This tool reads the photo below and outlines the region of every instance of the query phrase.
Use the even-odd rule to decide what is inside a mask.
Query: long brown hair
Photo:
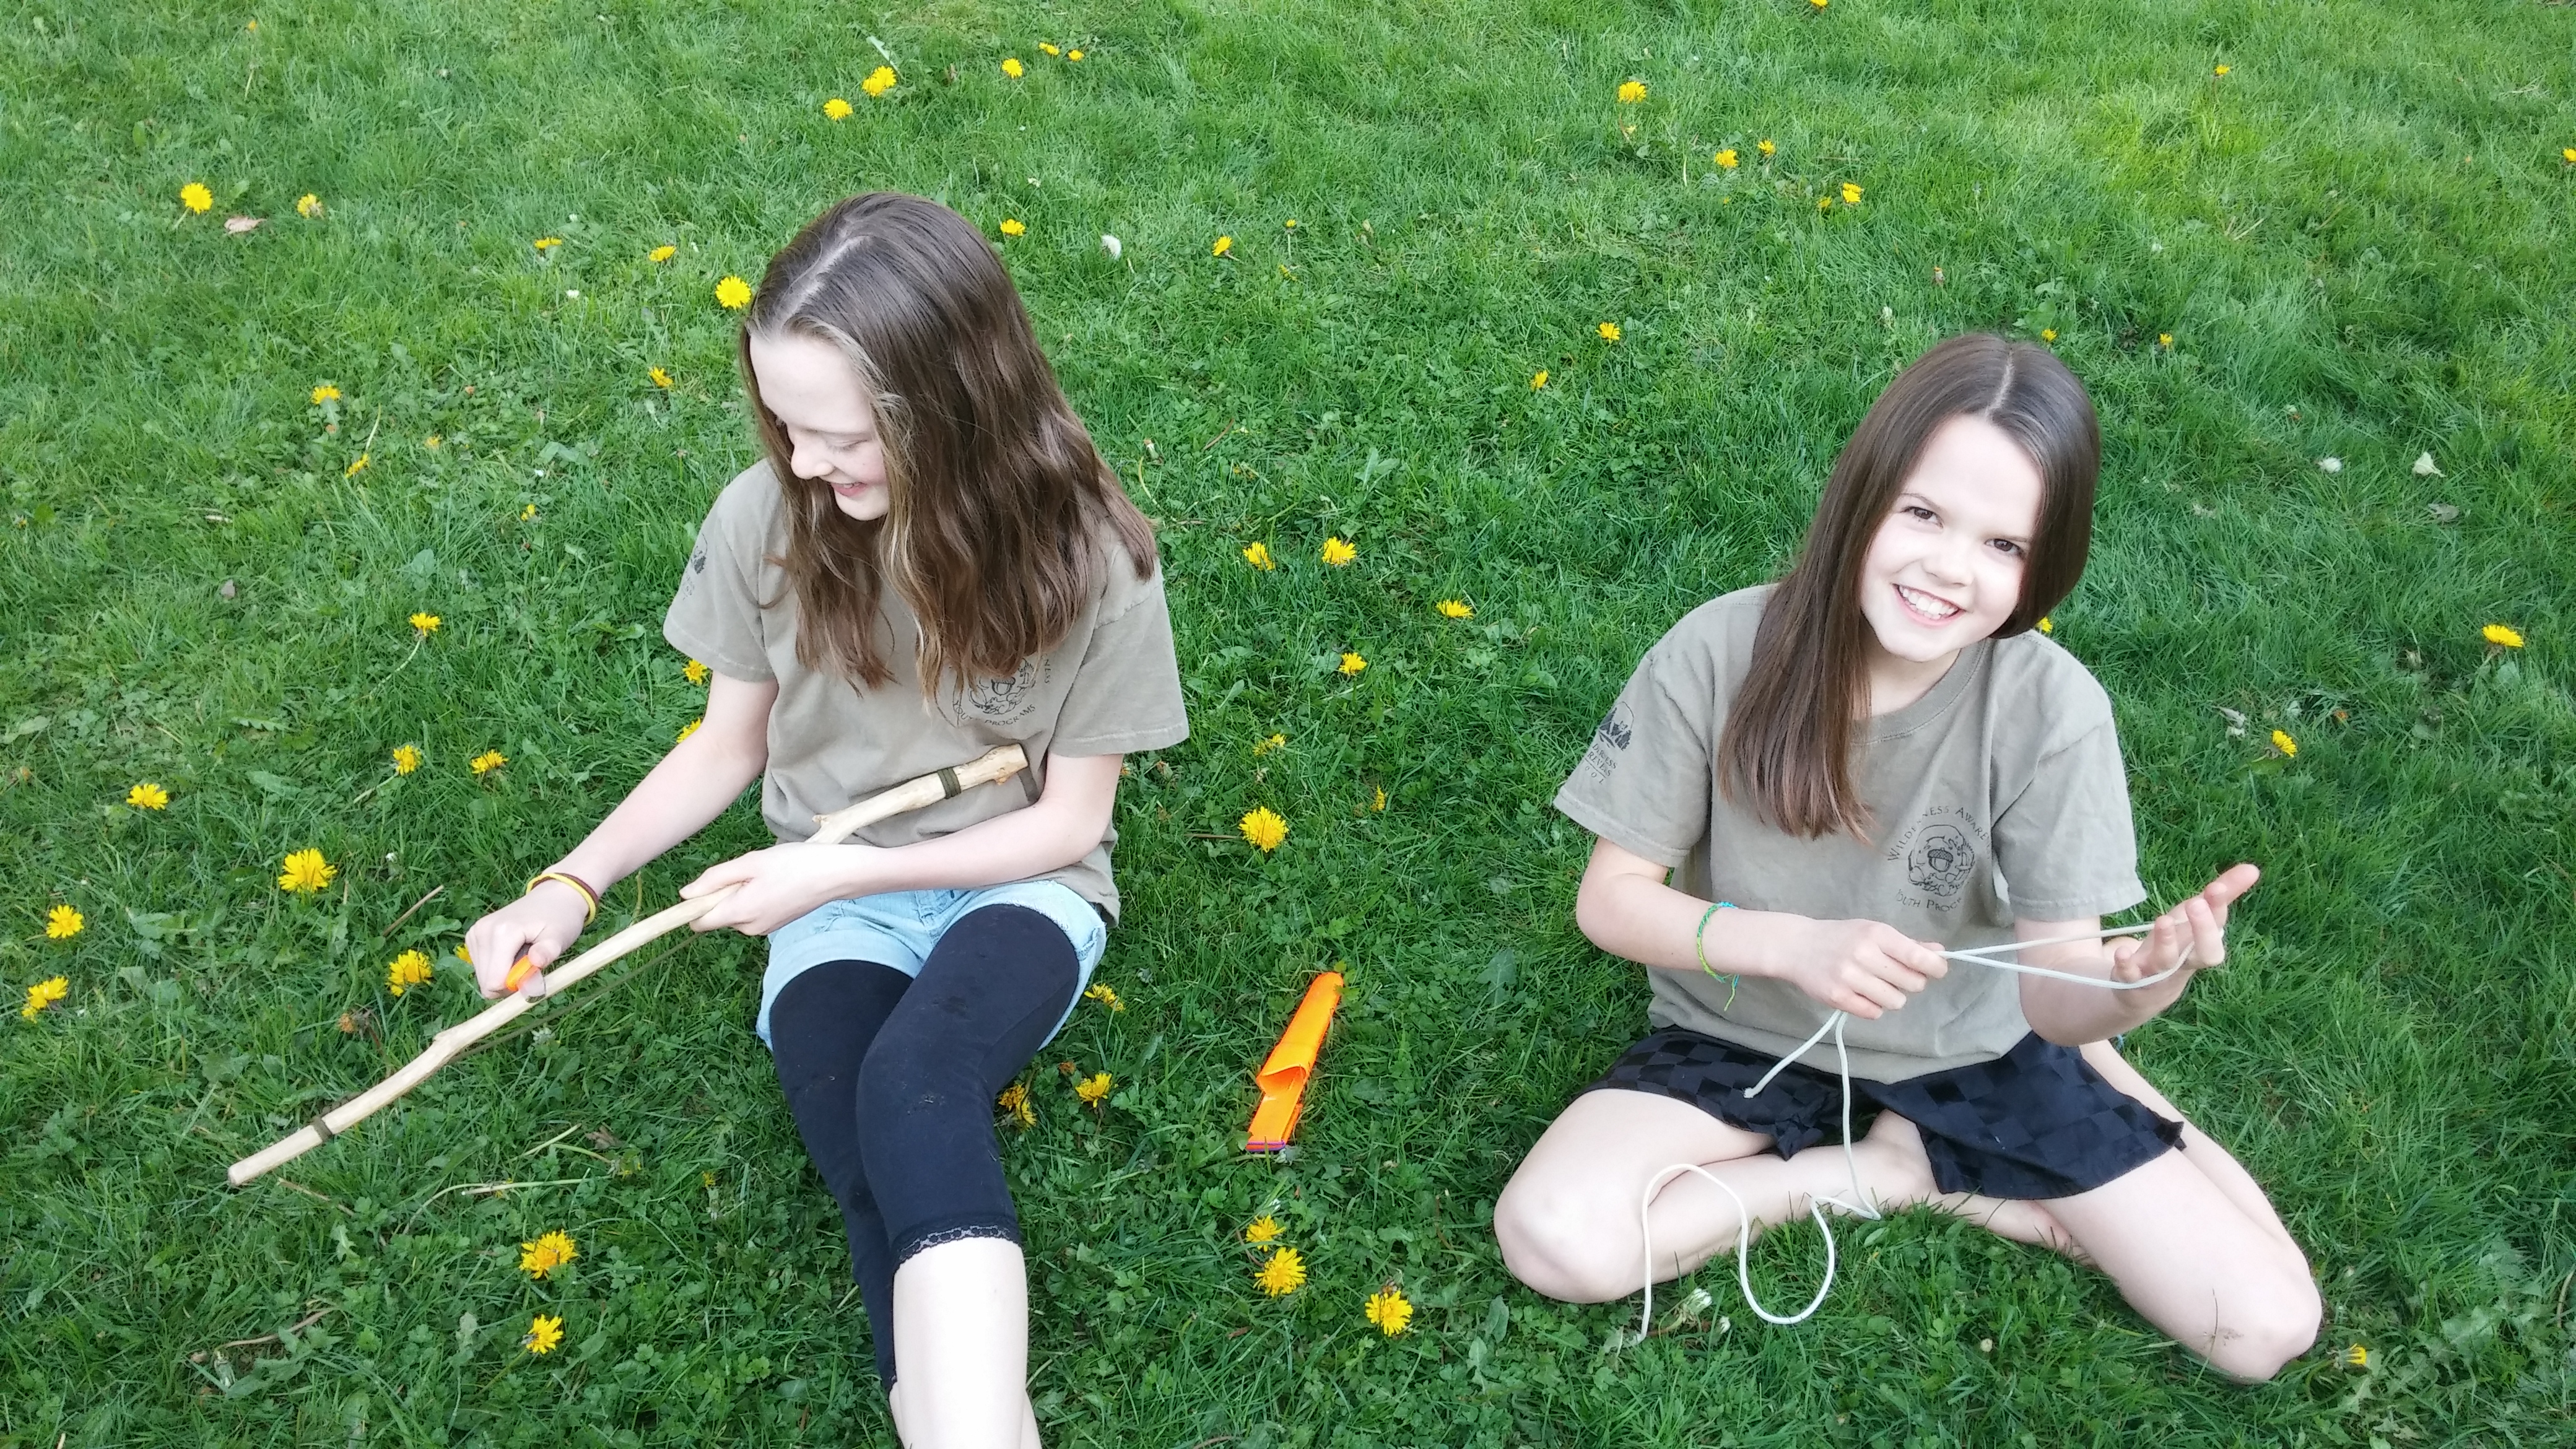
[[[842,200],[804,228],[770,261],[737,343],[756,428],[787,504],[788,542],[783,564],[798,601],[797,655],[806,667],[837,672],[873,689],[892,680],[878,602],[887,578],[919,619],[918,674],[926,697],[946,679],[1002,678],[1063,639],[1085,602],[1101,534],[1116,538],[1140,580],[1157,564],[1152,528],[1106,465],[1058,386],[1007,273],[979,230],[945,206],[908,194],[877,192]],[[814,337],[840,350],[873,403],[887,468],[891,508],[883,519],[862,522],[840,512],[827,485],[795,475],[785,429],[763,402],[748,350],[754,335]]]
[[[2073,591],[2086,563],[2100,453],[2097,417],[2082,385],[2052,351],[1981,332],[1946,339],[1898,374],[1872,406],[1837,459],[1796,563],[1764,604],[1745,681],[1734,696],[1719,745],[1718,786],[1729,800],[1743,799],[1772,826],[1809,839],[1844,830],[1864,840],[1871,820],[1850,779],[1856,716],[1866,704],[1866,623],[1858,595],[1864,559],[1933,432],[1952,417],[1981,417],[2014,438],[2038,469],[2043,483],[2042,504],[2016,607],[1992,637],[2024,633]]]

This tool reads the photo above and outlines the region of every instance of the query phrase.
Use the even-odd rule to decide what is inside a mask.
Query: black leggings
[[[969,912],[940,937],[917,979],[884,965],[859,961],[828,962],[795,976],[771,1004],[771,1037],[777,1075],[810,1158],[840,1207],[882,1382],[896,1382],[891,1292],[896,1269],[924,1248],[977,1236],[1019,1242],[1017,1217],[1002,1171],[993,1126],[995,1096],[1040,1047],[1069,1004],[1080,972],[1065,930],[1043,914],[1018,905],[993,905]]]

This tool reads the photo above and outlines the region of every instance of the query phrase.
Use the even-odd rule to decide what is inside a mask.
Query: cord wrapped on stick
[[[268,1147],[231,1165],[226,1176],[236,1188],[336,1137],[404,1095],[474,1045],[528,1012],[535,1002],[514,993],[481,1012],[438,1033],[421,1053],[385,1080]],[[949,799],[977,786],[1010,779],[1028,766],[1027,756],[1019,744],[1002,745],[971,762],[919,777],[817,820],[813,843],[835,844],[868,825]],[[675,904],[628,926],[549,973],[549,990],[558,993],[657,939],[701,918],[742,887],[738,885]],[[512,985],[524,977],[514,970]]]

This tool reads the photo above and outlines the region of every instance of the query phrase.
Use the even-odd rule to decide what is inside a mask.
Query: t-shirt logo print
[[[1633,739],[1633,728],[1627,719],[1624,706],[1614,706],[1596,730],[1596,738],[1622,751],[1628,749]]]
[[[1037,682],[1037,661],[1026,659],[1010,677],[970,681],[963,693],[963,705],[989,721],[1006,722],[1026,712],[1031,703],[1029,697]]]
[[[1956,897],[1977,865],[1975,847],[1965,832],[1948,824],[1935,824],[1923,830],[1906,859],[1909,882],[1929,895],[1946,899]]]

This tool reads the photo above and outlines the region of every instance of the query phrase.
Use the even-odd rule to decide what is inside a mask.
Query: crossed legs
[[[2180,1147],[2092,1191],[2038,1203],[1937,1193],[1917,1130],[1897,1114],[1884,1111],[1854,1151],[1862,1193],[1882,1212],[1922,1204],[1968,1217],[2002,1236],[2052,1247],[2102,1268],[2142,1317],[2226,1374],[2244,1380],[2265,1380],[2314,1343],[2322,1308],[2303,1254],[2245,1169],[2196,1128],[2187,1126]],[[1531,1289],[1564,1301],[1603,1302],[1639,1291],[1645,1267],[1638,1208],[1648,1181],[1676,1162],[1702,1163],[1728,1182],[1753,1214],[1753,1231],[1804,1217],[1813,1199],[1851,1195],[1851,1174],[1839,1145],[1818,1145],[1784,1161],[1770,1152],[1770,1137],[1730,1126],[1685,1103],[1653,1093],[1615,1089],[1586,1092],[1561,1114],[1522,1163],[1496,1205],[1496,1231],[1508,1269]],[[1693,1174],[1680,1174],[1659,1191],[1649,1208],[1657,1281],[1680,1276],[1733,1247],[1739,1210],[1725,1194]],[[2110,1083],[2171,1120],[2181,1114],[2107,1045],[2097,1043],[2083,1055]]]

